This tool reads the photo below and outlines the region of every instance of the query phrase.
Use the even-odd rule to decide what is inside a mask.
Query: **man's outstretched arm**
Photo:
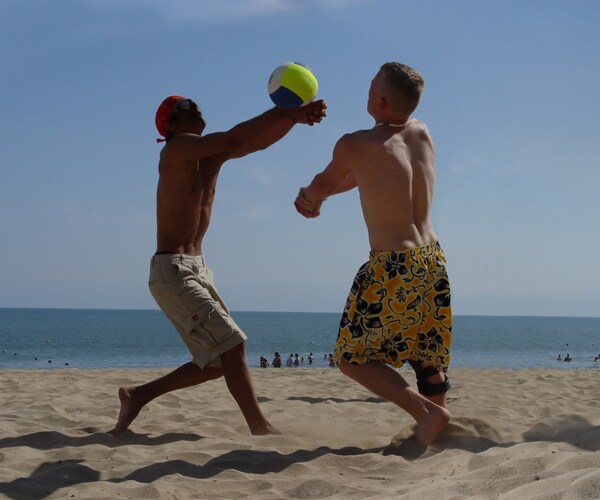
[[[356,180],[350,168],[351,162],[352,140],[350,136],[346,135],[339,140],[334,148],[332,160],[322,172],[316,175],[308,186],[301,188],[294,204],[298,212],[302,215],[308,218],[317,217],[320,213],[320,208],[323,202],[328,196],[341,193],[350,190],[357,186]]]
[[[245,156],[256,151],[262,150],[267,148],[281,139],[292,129],[295,124],[306,124],[310,126],[321,122],[326,115],[326,103],[322,100],[318,100],[301,107],[293,109],[286,109],[274,108],[253,119],[238,125],[228,132],[241,138],[239,146],[232,150],[228,156],[234,158]]]
[[[321,121],[326,115],[326,106],[323,100],[318,100],[296,109],[287,109],[273,108],[256,117],[238,124],[228,131],[208,134],[204,136],[193,134],[181,134],[169,142],[165,147],[164,152],[181,160],[193,158],[203,158],[215,155],[222,155],[224,159],[243,157],[253,152],[267,148],[278,141],[288,133],[296,123],[312,125]]]

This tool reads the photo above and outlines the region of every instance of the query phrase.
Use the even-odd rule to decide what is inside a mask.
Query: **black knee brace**
[[[446,393],[451,388],[451,384],[446,374],[443,373],[445,379],[443,382],[436,384],[429,382],[428,377],[432,376],[438,373],[439,370],[432,366],[424,368],[419,364],[411,362],[411,365],[415,371],[419,393],[425,396],[432,396]]]

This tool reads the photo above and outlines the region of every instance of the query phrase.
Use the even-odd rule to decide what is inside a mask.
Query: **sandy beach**
[[[2,370],[0,406],[0,497],[15,499],[66,498],[103,498],[168,499],[197,498],[358,498],[457,499],[461,498],[550,499],[600,498],[600,402],[595,370],[549,370],[457,369],[450,372],[453,383],[448,405],[453,417],[450,424],[426,451],[403,439],[411,433],[412,421],[402,410],[368,393],[334,369],[253,369],[253,377],[264,412],[285,435],[252,437],[222,379],[170,394],[150,403],[122,436],[114,437],[105,433],[113,427],[118,411],[117,387],[124,384],[143,382],[167,370],[54,370]]]

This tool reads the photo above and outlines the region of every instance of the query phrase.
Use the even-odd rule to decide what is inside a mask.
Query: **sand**
[[[474,498],[525,499],[600,498],[600,394],[595,370],[551,370],[457,369],[449,371],[454,385],[447,405],[454,419],[426,451],[403,439],[411,433],[413,421],[402,410],[372,395],[334,369],[254,369],[252,373],[262,407],[273,423],[286,433],[280,436],[251,436],[222,379],[164,396],[148,404],[127,432],[116,438],[105,433],[113,427],[118,411],[117,386],[147,381],[167,370],[0,370],[0,498],[27,499],[55,498],[136,499],[235,498],[362,498],[451,499]],[[401,370],[413,384],[410,370]]]

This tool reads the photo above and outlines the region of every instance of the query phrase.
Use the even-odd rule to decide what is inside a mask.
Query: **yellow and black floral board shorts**
[[[354,280],[342,317],[333,360],[338,364],[342,359],[355,364],[377,361],[399,367],[408,361],[446,371],[449,364],[452,320],[450,286],[445,266],[446,260],[440,245],[436,243],[399,251],[371,251],[369,261],[360,268]]]

